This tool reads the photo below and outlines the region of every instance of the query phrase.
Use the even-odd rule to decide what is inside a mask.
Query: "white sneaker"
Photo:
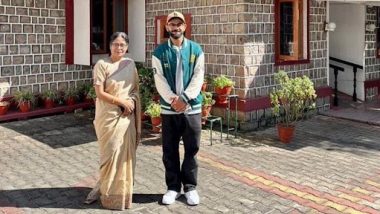
[[[187,204],[194,206],[194,205],[198,205],[200,201],[199,196],[197,190],[192,190],[187,192],[186,191],[185,196],[187,200]]]
[[[172,190],[168,190],[164,195],[162,199],[162,203],[166,205],[169,205],[174,203],[176,199],[180,197],[180,193]]]

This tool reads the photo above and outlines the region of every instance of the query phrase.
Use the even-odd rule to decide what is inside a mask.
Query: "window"
[[[109,39],[113,32],[121,31],[127,33],[128,25],[127,26],[128,20],[127,7],[128,3],[127,0],[91,0],[91,53],[108,53]]]
[[[67,64],[88,65],[95,64],[98,60],[107,56],[109,51],[109,38],[114,31],[122,31],[128,33],[130,43],[129,43],[127,56],[137,61],[145,61],[146,54],[145,50],[146,46],[146,40],[145,1],[139,0],[65,0],[66,31],[65,34],[66,39],[65,50],[65,61]],[[128,21],[133,21],[133,24],[128,25]]]
[[[155,43],[156,45],[160,44],[165,41],[170,37],[168,32],[167,32],[165,27],[166,23],[166,20],[167,16],[157,16],[155,19]],[[191,15],[189,14],[184,14],[185,20],[186,20],[186,24],[187,26],[185,31],[184,36],[189,39],[191,38]]]
[[[286,64],[305,63],[309,62],[308,37],[308,0],[276,0],[275,7],[275,58],[276,64]]]

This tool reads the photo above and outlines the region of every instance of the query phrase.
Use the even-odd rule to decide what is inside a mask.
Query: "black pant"
[[[201,114],[188,115],[182,114],[177,115],[162,115],[162,133],[163,155],[163,161],[165,168],[165,177],[168,190],[173,190],[179,192],[181,191],[181,183],[183,184],[185,192],[190,191],[195,189],[197,184],[197,178],[198,166],[196,156],[200,146],[201,124]],[[180,166],[179,142],[182,136],[185,154],[181,169]]]

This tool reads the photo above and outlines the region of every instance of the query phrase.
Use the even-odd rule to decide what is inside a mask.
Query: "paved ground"
[[[138,149],[137,170],[133,208],[123,212],[128,213],[380,213],[380,127],[361,123],[322,116],[317,116],[312,119],[298,124],[294,141],[286,145],[277,141],[275,128],[270,128],[260,131],[241,134],[235,139],[221,141],[215,140],[213,146],[209,146],[208,131],[204,130],[201,150],[199,154],[199,190],[201,197],[201,205],[194,207],[187,206],[183,195],[174,205],[163,206],[159,202],[165,190],[163,165],[161,161],[161,148],[158,136],[145,133],[143,143]],[[98,149],[93,129],[91,115],[85,112],[80,114],[69,114],[0,124],[0,213],[110,213],[110,211],[102,209],[99,204],[85,205],[82,202],[96,179],[98,163]]]

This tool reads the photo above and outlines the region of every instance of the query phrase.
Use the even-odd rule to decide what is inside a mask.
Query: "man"
[[[202,97],[200,92],[204,77],[204,55],[200,45],[184,37],[184,33],[186,29],[186,22],[182,13],[178,12],[172,12],[167,16],[166,29],[170,35],[170,39],[157,47],[152,56],[152,64],[155,71],[154,77],[157,90],[160,95],[160,101],[162,113],[162,129],[163,161],[165,168],[165,177],[168,191],[163,196],[162,203],[168,205],[174,203],[181,193],[181,187],[183,186],[188,205],[195,205],[199,204],[199,196],[196,189],[197,183],[197,175],[198,167],[196,157],[200,145],[201,123],[201,107]],[[181,167],[180,165],[179,144],[181,137],[184,145],[184,159]]]

